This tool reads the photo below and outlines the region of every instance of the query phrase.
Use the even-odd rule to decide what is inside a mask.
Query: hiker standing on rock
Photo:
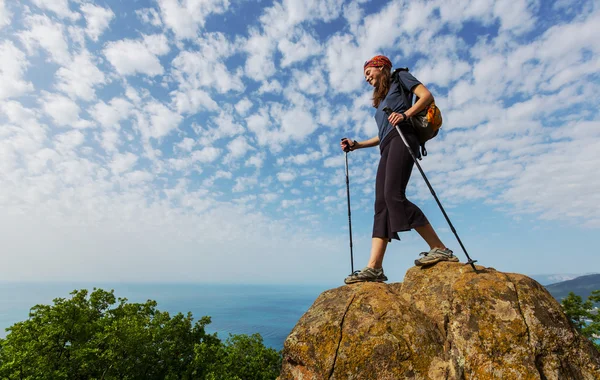
[[[459,261],[452,251],[443,244],[421,210],[407,199],[405,193],[414,163],[407,148],[395,130],[395,124],[401,129],[413,151],[419,152],[419,140],[410,122],[409,118],[424,109],[433,101],[433,96],[426,87],[407,71],[399,71],[397,80],[393,80],[391,74],[392,64],[388,57],[379,55],[364,63],[364,75],[367,82],[374,87],[373,96],[373,107],[376,108],[375,117],[379,132],[377,136],[360,142],[344,138],[341,143],[342,149],[352,151],[379,145],[381,155],[376,177],[375,210],[370,257],[368,264],[363,270],[356,271],[345,279],[346,284],[368,281],[387,281],[382,264],[387,245],[393,239],[400,240],[398,232],[415,229],[430,247],[430,252],[422,252],[414,264],[418,266],[432,265],[440,261]],[[402,84],[419,98],[413,106],[401,88]],[[384,111],[385,106],[394,110],[388,117]]]

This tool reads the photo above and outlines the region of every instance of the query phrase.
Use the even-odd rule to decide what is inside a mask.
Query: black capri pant
[[[416,227],[424,226],[429,223],[423,212],[405,197],[406,188],[414,165],[413,159],[396,130],[392,130],[385,138],[380,146],[381,156],[376,176],[375,211],[372,237],[382,238],[388,240],[395,239],[400,240],[398,232],[411,230]],[[411,129],[410,125],[403,125],[402,130],[414,153],[419,155],[419,146],[418,139]]]

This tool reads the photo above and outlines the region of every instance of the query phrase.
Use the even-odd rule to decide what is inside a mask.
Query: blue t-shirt
[[[377,108],[374,116],[378,126],[380,143],[381,144],[390,131],[395,129],[393,125],[389,123],[387,114],[382,110],[386,107],[389,107],[394,112],[400,113],[405,111],[411,107],[412,103],[412,89],[419,84],[422,84],[413,76],[407,71],[399,71],[397,74],[404,87],[403,89],[399,81],[392,80],[388,93],[383,101],[382,100]]]

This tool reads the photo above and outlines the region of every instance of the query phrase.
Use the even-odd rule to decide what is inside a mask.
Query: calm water
[[[207,314],[213,320],[207,327],[208,332],[217,332],[222,339],[226,338],[228,333],[237,334],[245,334],[260,333],[266,345],[276,349],[282,349],[284,341],[304,312],[309,308],[320,293],[329,288],[324,286],[258,285],[163,284],[91,284],[43,283],[29,284],[0,283],[0,337],[6,337],[6,328],[17,322],[28,318],[29,309],[36,304],[52,304],[52,300],[59,297],[68,298],[71,291],[85,288],[90,290],[94,287],[107,290],[114,289],[116,297],[125,297],[131,302],[144,302],[149,299],[158,301],[158,310],[171,312],[171,314],[192,312],[195,320]]]

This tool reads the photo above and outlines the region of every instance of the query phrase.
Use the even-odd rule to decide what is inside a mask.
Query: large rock
[[[280,379],[375,379],[379,380],[394,379],[600,379],[600,355],[590,342],[574,330],[557,302],[539,283],[523,275],[503,273],[490,268],[478,267],[478,274],[465,264],[444,262],[427,269],[413,268],[408,271],[403,284],[361,283],[337,288],[322,293],[299,321],[285,342],[283,354],[284,358]]]

